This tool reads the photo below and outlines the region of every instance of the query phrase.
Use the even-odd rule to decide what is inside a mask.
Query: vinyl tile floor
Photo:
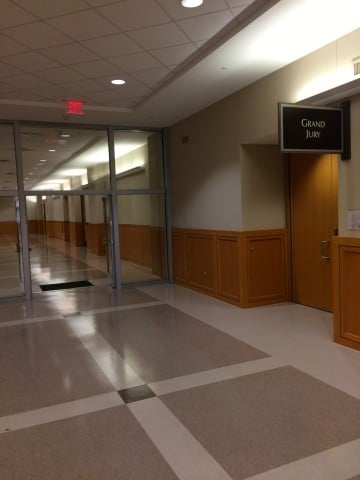
[[[158,284],[116,291],[102,285],[36,294],[31,302],[7,302],[0,305],[0,479],[10,480],[277,480],[360,480],[360,352],[332,343],[332,314],[290,303],[250,309],[241,309],[181,287],[167,284]]]

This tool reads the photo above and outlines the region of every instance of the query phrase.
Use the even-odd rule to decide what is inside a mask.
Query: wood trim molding
[[[358,280],[360,273],[360,238],[344,237],[333,237],[332,257],[333,259],[333,299],[334,337],[334,341],[343,345],[360,350],[360,284]]]

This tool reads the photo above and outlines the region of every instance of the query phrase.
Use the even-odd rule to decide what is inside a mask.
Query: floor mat
[[[42,291],[57,290],[63,289],[67,289],[83,287],[91,286],[93,285],[91,282],[87,281],[72,281],[74,282],[69,282],[57,283],[51,284],[39,285]]]

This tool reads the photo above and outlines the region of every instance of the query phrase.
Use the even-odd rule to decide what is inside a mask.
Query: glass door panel
[[[155,190],[164,188],[164,179],[162,145],[162,136],[160,132],[142,131],[125,131],[115,130],[114,135],[115,167],[116,175],[116,186],[117,190],[137,189],[150,189]]]
[[[0,286],[0,298],[3,298],[24,295],[23,276],[23,270],[21,252],[21,243],[20,226],[19,222],[20,218],[18,208],[18,201],[17,197],[9,197],[1,196],[0,199]]]
[[[118,195],[119,234],[120,240],[121,275],[122,283],[127,284],[137,283],[160,280],[168,278],[166,254],[165,209],[165,202],[164,195],[156,194],[145,194],[143,195]]]
[[[22,154],[24,178],[24,189],[28,191],[66,191],[86,189],[96,191],[108,190],[110,185],[108,139],[106,130],[100,130],[59,126],[55,127],[33,125],[21,125],[21,132]]]
[[[102,197],[103,209],[104,238],[105,253],[106,255],[106,265],[108,278],[110,286],[115,286],[114,271],[114,256],[113,251],[114,245],[112,229],[112,217],[111,200],[110,196]]]

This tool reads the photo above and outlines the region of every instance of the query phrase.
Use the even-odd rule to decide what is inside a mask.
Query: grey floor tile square
[[[0,343],[1,347],[0,366],[0,416],[26,411],[112,391],[113,387],[80,341],[66,325],[63,320],[54,320],[50,322],[44,322],[0,328]]]
[[[119,353],[143,380],[147,383],[220,367],[267,357],[267,354],[168,305],[159,305],[154,307],[140,308],[132,311],[114,312],[93,315],[96,321],[96,327],[101,334]]]
[[[360,437],[360,401],[292,367],[284,367],[272,370],[165,395],[160,398],[195,437],[214,457],[230,475],[237,479],[243,479],[356,439]]]
[[[5,480],[51,480],[80,480],[179,480],[163,459],[158,451],[126,406],[122,406],[25,429],[0,435],[0,478]]]

